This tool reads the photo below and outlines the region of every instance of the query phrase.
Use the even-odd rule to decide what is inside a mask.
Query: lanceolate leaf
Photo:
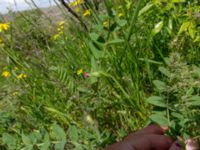
[[[166,103],[164,102],[164,98],[163,97],[155,96],[151,96],[153,97],[149,97],[147,100],[147,102],[155,106],[163,107],[167,107]]]
[[[148,3],[147,5],[140,10],[138,15],[140,16],[149,10],[150,10],[153,5],[153,4]]]
[[[165,89],[166,87],[166,86],[165,82],[158,80],[154,80],[153,83],[156,87],[157,89],[161,91]]]
[[[158,124],[161,125],[169,125],[167,118],[165,116],[157,114],[154,114],[150,116],[150,118],[153,122]]]
[[[161,21],[155,25],[153,30],[152,31],[152,35],[155,35],[160,32],[163,26],[163,21]]]
[[[74,142],[77,142],[79,137],[78,136],[78,128],[77,130],[76,126],[72,125],[71,127],[70,125],[68,132],[70,140]]]
[[[190,25],[190,22],[184,22],[181,26],[179,31],[178,34],[180,34],[185,31],[187,30]]]
[[[171,74],[169,70],[163,67],[159,67],[159,71],[164,75],[168,77],[170,77],[170,73]]]
[[[200,106],[200,96],[196,96],[198,95],[194,96],[193,96],[188,99],[188,101],[189,101],[191,106]]]

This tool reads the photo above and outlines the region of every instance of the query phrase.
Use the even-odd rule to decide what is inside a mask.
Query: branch
[[[77,12],[73,12],[75,11],[64,1],[66,0],[60,0],[62,4],[68,11],[70,13],[78,20],[83,28],[87,31],[88,31],[88,29],[86,25],[83,21],[76,13]]]

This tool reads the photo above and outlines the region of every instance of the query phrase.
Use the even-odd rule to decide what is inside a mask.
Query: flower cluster
[[[69,3],[69,6],[72,7],[73,7],[83,4],[83,0],[74,0],[74,1]]]
[[[84,72],[83,69],[79,69],[78,71],[77,69],[77,75],[82,76],[85,78],[89,78],[90,76],[91,75],[87,72]]]
[[[92,15],[91,14],[91,13],[90,9],[89,9],[85,10],[85,12],[83,14],[84,17]]]
[[[64,27],[65,21],[61,21],[59,24],[58,28],[57,29],[57,35],[56,33],[53,37],[54,40],[57,40],[59,36],[63,34],[64,32]]]
[[[1,76],[7,78],[11,76],[11,72],[10,72],[7,70],[6,70],[2,72]],[[23,79],[27,78],[27,74],[23,73],[20,73],[17,75],[17,79]],[[16,70],[16,69],[15,68],[15,70]]]
[[[0,33],[4,31],[7,31],[9,29],[10,25],[10,23],[0,23]],[[2,37],[0,35],[0,46],[4,47],[5,45],[5,43]]]
[[[75,11],[78,13],[82,12],[82,14],[84,17],[92,15],[91,14],[91,10],[89,9],[83,10],[80,6],[80,5],[84,5],[84,1],[82,0],[74,0],[73,2],[69,3],[70,8],[71,7],[75,7]]]
[[[0,32],[5,31],[7,31],[9,28],[10,27],[10,23],[0,23]]]
[[[2,76],[6,78],[11,76],[11,73],[8,71],[3,71],[1,75]]]

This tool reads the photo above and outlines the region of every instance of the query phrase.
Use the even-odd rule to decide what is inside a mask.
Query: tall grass
[[[199,24],[197,15],[199,10],[198,1],[189,2],[172,2],[150,1],[143,0],[135,1],[130,0],[120,1],[105,0],[100,3],[98,10],[89,1],[85,1],[84,8],[81,5],[69,7],[78,14],[80,20],[73,19],[69,12],[66,19],[55,22],[52,16],[50,23],[45,19],[41,11],[35,10],[16,14],[12,12],[12,17],[16,19],[10,23],[10,27],[8,30],[1,32],[0,36],[4,39],[4,45],[1,46],[0,59],[1,72],[10,72],[9,76],[2,75],[0,78],[1,89],[0,96],[0,131],[1,139],[0,144],[2,149],[78,149],[102,149],[104,146],[122,138],[130,131],[135,131],[156,120],[148,119],[152,111],[152,106],[148,104],[146,100],[148,96],[154,93],[153,86],[153,80],[162,77],[158,68],[162,65],[166,65],[165,57],[168,57],[171,52],[178,52],[185,57],[185,61],[190,65],[194,64],[198,66],[200,57],[199,44]],[[85,8],[90,9],[90,13],[84,16]],[[87,27],[87,32],[82,26],[83,22]],[[194,131],[193,135],[198,137],[199,133]],[[61,8],[65,11],[65,6]]]

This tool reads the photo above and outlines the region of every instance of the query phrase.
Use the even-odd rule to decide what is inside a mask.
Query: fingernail
[[[159,126],[164,130],[162,131],[167,131],[169,128],[166,126]]]

